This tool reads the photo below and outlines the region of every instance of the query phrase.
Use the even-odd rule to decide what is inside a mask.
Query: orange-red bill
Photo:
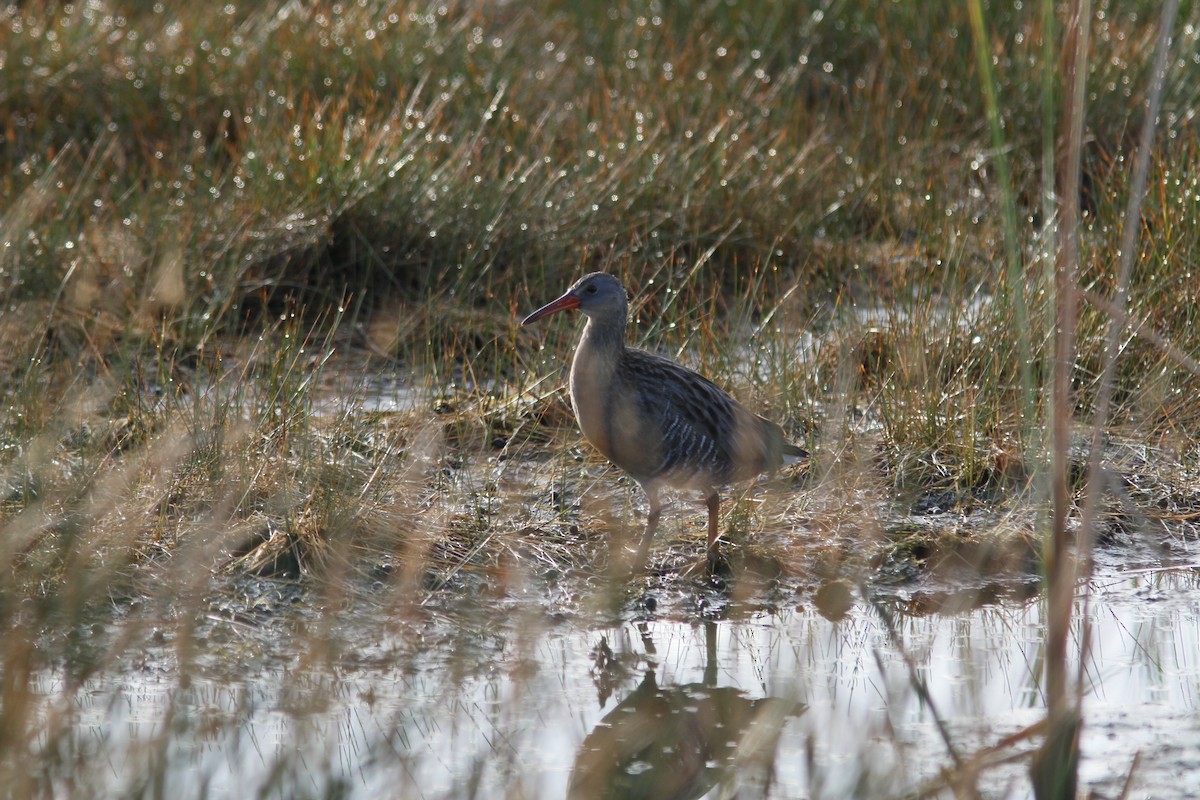
[[[567,293],[562,296],[533,312],[522,321],[521,325],[528,325],[546,316],[566,310],[576,309],[580,307],[580,302],[578,298],[570,293]]]

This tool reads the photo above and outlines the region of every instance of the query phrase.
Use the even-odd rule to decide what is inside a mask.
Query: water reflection
[[[579,747],[570,777],[567,797],[577,800],[596,798],[674,798],[679,800],[699,798],[720,784],[723,797],[748,787],[761,797],[772,782],[777,745],[783,722],[798,710],[794,698],[752,698],[740,689],[718,686],[717,623],[704,622],[705,664],[702,682],[659,687],[656,677],[653,640],[645,623],[636,626],[650,662],[640,683],[598,722]],[[601,708],[606,705],[613,680],[612,673],[624,671],[604,638],[594,652],[595,664],[593,672]]]
[[[726,621],[683,618],[592,625],[584,619],[494,609],[476,623],[449,614],[401,624],[384,608],[337,616],[332,639],[318,647],[290,624],[251,630],[246,623],[213,623],[201,648],[215,664],[181,663],[182,645],[171,641],[75,688],[53,669],[41,674],[36,689],[47,719],[70,726],[65,739],[43,734],[30,747],[54,747],[65,774],[56,787],[88,786],[88,796],[125,796],[152,784],[171,797],[315,796],[372,797],[637,797],[760,796],[776,798],[902,795],[921,789],[950,763],[928,707],[912,690],[908,666],[870,603],[856,602],[837,623],[823,617],[814,602]],[[1083,667],[1085,691],[1081,776],[1086,791],[1119,796],[1135,752],[1141,754],[1132,796],[1200,797],[1200,602],[1200,579],[1195,571],[1101,575],[1088,604],[1077,606],[1094,624]],[[1018,588],[981,607],[937,595],[942,613],[929,613],[928,593],[894,599],[896,631],[962,755],[979,752],[1039,721],[1044,709],[1040,680],[1045,608]],[[984,797],[1029,797],[1024,761],[990,770],[983,783]],[[1021,740],[997,762],[1035,743]],[[919,615],[904,614],[906,602],[915,602]]]

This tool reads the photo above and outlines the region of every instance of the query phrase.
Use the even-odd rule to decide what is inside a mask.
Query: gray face
[[[627,305],[627,295],[620,282],[613,275],[597,272],[581,277],[566,293],[578,298],[580,311],[590,317],[612,315],[623,315]]]
[[[625,291],[617,279],[605,273],[596,272],[583,277],[574,284],[560,297],[529,315],[521,324],[527,325],[551,314],[576,308],[591,318],[620,319],[623,324],[627,306],[627,297]]]

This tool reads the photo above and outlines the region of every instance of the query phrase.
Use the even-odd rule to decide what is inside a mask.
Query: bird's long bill
[[[529,315],[522,321],[522,325],[528,325],[546,316],[559,312],[567,310],[576,309],[580,307],[580,302],[578,298],[569,292],[540,308]]]

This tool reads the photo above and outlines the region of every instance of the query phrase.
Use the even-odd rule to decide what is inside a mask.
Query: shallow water
[[[726,796],[739,785],[746,796],[805,797],[890,796],[919,786],[953,763],[930,708],[915,694],[908,666],[878,611],[860,599],[840,622],[830,622],[810,605],[747,613],[723,620],[626,615],[603,622],[580,614],[548,615],[540,599],[507,598],[491,605],[468,604],[398,621],[385,602],[363,601],[344,612],[273,614],[254,620],[209,619],[191,659],[181,637],[157,637],[120,668],[89,679],[66,704],[63,674],[48,669],[35,684],[50,713],[69,715],[71,735],[54,745],[72,766],[57,783],[60,794],[116,795],[149,784],[171,797],[243,797],[267,786],[277,796],[426,797],[564,797],[572,780],[581,797],[598,782],[620,786],[624,796]],[[1096,578],[1085,609],[1094,633],[1083,671],[1086,693],[1080,774],[1086,788],[1116,797],[1138,753],[1132,797],[1182,798],[1200,795],[1200,570],[1183,568],[1122,572],[1109,568]],[[929,600],[916,591],[880,601],[892,614],[899,639],[961,758],[1039,721],[1045,707],[1040,685],[1045,606],[1038,596],[928,614]],[[989,771],[981,783],[988,797],[1029,797],[1025,759]],[[1027,738],[1002,753],[1029,751],[1038,740]]]

